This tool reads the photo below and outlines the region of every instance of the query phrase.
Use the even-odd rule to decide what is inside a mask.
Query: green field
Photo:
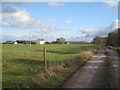
[[[75,44],[77,45],[69,44],[46,44],[44,45],[32,45],[31,49],[29,46],[30,45],[2,45],[2,71],[3,69],[2,78],[3,88],[8,87],[17,87],[19,85],[24,85],[26,88],[29,84],[30,86],[32,83],[31,79],[37,75],[41,73],[42,72],[36,71],[38,72],[30,72],[31,68],[44,68],[44,54],[43,50],[45,46],[46,48],[46,60],[48,61],[47,65],[51,66],[54,65],[50,63],[54,62],[58,62],[63,63],[76,55],[77,55],[82,52],[93,48],[93,45],[85,45]]]

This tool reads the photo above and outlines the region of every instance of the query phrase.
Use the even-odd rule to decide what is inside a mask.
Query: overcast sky
[[[90,41],[96,36],[107,36],[107,34],[117,28],[118,24],[118,3],[116,2],[110,2],[106,1],[108,2],[43,2],[19,3],[3,3],[2,6],[2,15],[0,23],[1,28],[3,24],[3,26],[1,35],[3,35],[3,41],[10,40],[27,40],[29,39],[29,35],[30,29],[31,27],[32,35],[32,39],[34,40],[37,38],[44,38],[46,42],[47,41],[52,41],[57,39],[55,38],[63,37],[70,41],[70,40],[79,41]]]

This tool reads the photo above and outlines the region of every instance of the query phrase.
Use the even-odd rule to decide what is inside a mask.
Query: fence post
[[[44,66],[46,70],[46,48],[44,46]]]
[[[84,45],[83,43],[83,47],[84,49]]]

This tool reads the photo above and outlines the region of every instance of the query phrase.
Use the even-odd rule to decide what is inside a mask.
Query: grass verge
[[[88,60],[93,56],[94,52],[90,50],[91,51],[86,51],[77,55],[73,58],[64,64],[59,65],[52,68],[51,68],[44,70],[43,68],[43,72],[42,74],[38,74],[37,76],[32,78],[32,79],[34,83],[29,87],[32,88],[37,88],[35,87],[40,88],[57,88],[62,86],[62,85],[66,80],[68,78],[77,70]]]
[[[108,46],[106,46],[110,49],[114,49],[112,50],[120,51],[120,47]]]

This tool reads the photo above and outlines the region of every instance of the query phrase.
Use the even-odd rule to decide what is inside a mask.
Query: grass
[[[91,49],[91,48],[93,45],[84,45],[75,44],[77,45],[65,44],[47,44],[45,45],[32,45],[31,49],[29,46],[30,45],[2,45],[2,67],[3,73],[2,71],[3,76],[2,78],[3,88],[16,87],[21,86],[28,87],[29,85],[33,85],[32,78],[33,78],[44,72],[40,70],[40,69],[44,67],[43,56],[43,48],[46,47],[46,53],[47,55],[46,60],[48,61],[52,61],[56,62],[62,61],[63,63],[68,60],[72,58],[82,52]],[[59,79],[60,77],[60,73],[59,75],[54,77],[51,81],[58,77]],[[65,70],[64,69],[63,73],[70,71],[70,70]],[[49,86],[48,84],[47,84],[49,87],[51,86],[52,88],[51,82]],[[43,86],[43,88],[46,84],[46,82]],[[32,71],[31,68],[35,70]],[[57,78],[56,81],[57,83]],[[53,85],[54,86],[57,84]],[[75,67],[71,67],[73,68]],[[71,72],[72,70],[71,68]]]
[[[118,51],[120,51],[120,47],[116,46],[107,46],[108,48]]]

